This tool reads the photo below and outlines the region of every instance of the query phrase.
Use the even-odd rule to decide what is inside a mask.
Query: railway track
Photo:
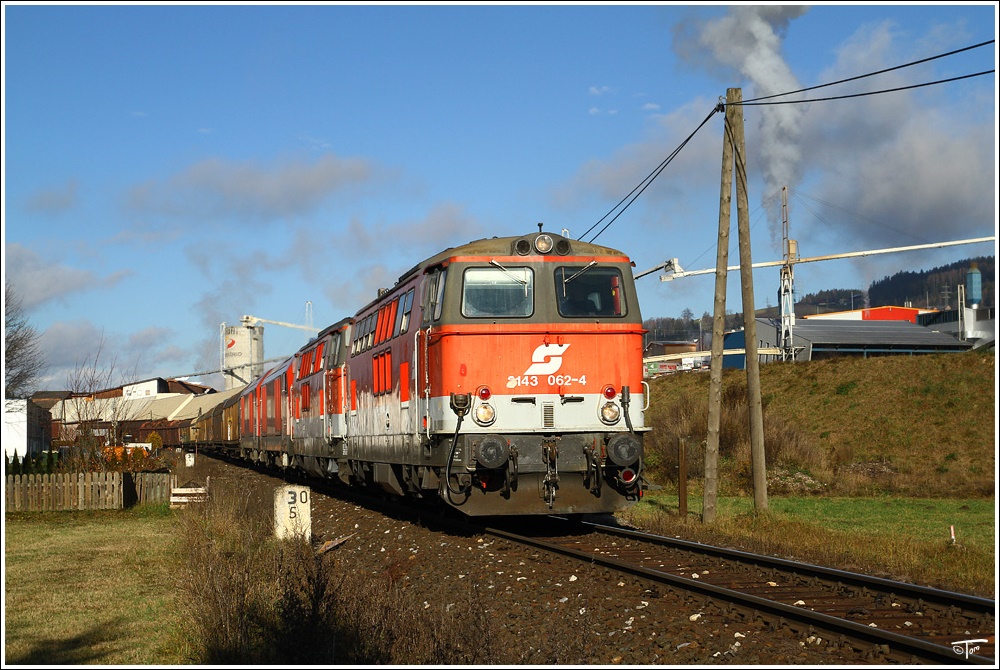
[[[513,517],[484,521],[436,514],[418,506],[402,504],[328,482],[302,479],[316,489],[376,511],[455,535],[487,534],[514,544],[602,567],[612,574],[629,575],[648,584],[684,593],[707,615],[714,612],[736,620],[763,622],[773,630],[791,631],[806,645],[827,645],[844,648],[846,656],[861,657],[870,662],[995,665],[995,600],[941,590],[777,558],[654,535],[594,521],[574,521],[552,517],[544,520]],[[285,480],[299,479],[286,472]]]
[[[511,530],[513,523],[483,529],[491,535],[629,574],[646,580],[698,594],[712,605],[750,617],[764,616],[775,626],[796,629],[809,644],[847,644],[873,657],[902,663],[965,664],[995,664],[995,601],[988,599],[802,563],[649,534],[613,526],[583,522],[573,530],[565,519],[562,531],[544,527],[529,535]]]

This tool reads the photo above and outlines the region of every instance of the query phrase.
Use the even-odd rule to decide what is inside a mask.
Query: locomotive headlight
[[[545,254],[551,251],[554,245],[553,240],[548,234],[540,234],[535,238],[534,245],[537,252],[541,254]]]
[[[620,418],[620,409],[615,403],[607,402],[601,407],[600,416],[602,421],[607,424],[614,424],[618,422]]]
[[[607,456],[613,463],[621,467],[630,466],[638,461],[641,448],[640,444],[636,438],[630,434],[624,433],[613,436],[607,446]]]
[[[509,448],[506,440],[499,436],[495,435],[486,435],[476,446],[476,460],[479,466],[489,469],[498,469],[504,466],[507,462],[509,455]]]
[[[477,405],[474,411],[474,419],[479,425],[487,426],[493,423],[496,417],[494,407],[488,403],[482,403]]]

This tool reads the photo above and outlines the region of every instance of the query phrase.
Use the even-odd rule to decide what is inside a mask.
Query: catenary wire
[[[749,102],[733,103],[742,106],[752,106],[775,105],[797,104],[853,98],[908,90],[957,81],[989,74],[995,73],[995,69],[936,81],[862,93],[798,100],[763,102]]]
[[[620,207],[622,208],[588,241],[593,243],[638,197],[666,167],[686,145],[705,125],[715,114],[723,110],[724,106],[720,103],[714,107],[712,111],[687,138],[638,185],[606,214],[582,234],[578,239],[582,239],[586,235]],[[631,198],[629,202],[622,207],[622,203]]]
[[[866,74],[856,76],[841,80],[818,85],[793,91],[755,98],[744,101],[744,104],[753,103],[760,101],[788,95],[792,95],[862,79],[913,66],[956,54],[991,44],[996,40],[991,40],[949,52],[911,62],[906,64],[893,67]]]
[[[733,103],[740,106],[753,106],[795,104],[845,99],[908,90],[957,81],[989,74],[994,74],[996,70],[990,70],[931,82],[862,93],[803,100],[764,102],[773,98],[794,94],[856,80],[923,63],[984,46],[996,42],[991,40],[985,42],[906,64],[838,81],[789,92]],[[622,208],[588,241],[593,242],[601,234],[624,212],[665,168],[688,142],[707,122],[715,114],[724,110],[725,104],[720,102],[699,126],[658,166],[638,185],[609,211],[577,238],[582,239],[620,207]]]

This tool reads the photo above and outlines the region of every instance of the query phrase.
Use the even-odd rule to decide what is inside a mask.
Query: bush
[[[274,540],[272,530],[273,503],[261,494],[214,478],[211,497],[205,505],[185,509],[181,516],[187,557],[181,587],[188,597],[190,639],[198,641],[197,664],[322,664],[359,665],[454,664],[471,665],[497,662],[493,630],[475,586],[470,583],[456,593],[456,602],[450,611],[429,611],[403,588],[391,569],[373,576],[357,566],[337,563],[336,552],[317,554],[307,541]]]
[[[649,477],[656,482],[677,483],[679,443],[683,441],[686,445],[688,475],[695,479],[704,476],[704,450],[708,437],[708,395],[699,385],[696,389],[670,396],[652,406],[648,416],[653,429],[646,437],[646,464]],[[732,473],[726,480],[737,491],[752,490],[752,478],[750,474],[750,418],[746,380],[735,374],[724,374],[722,390],[719,437],[720,471]],[[771,396],[763,396],[762,402],[765,460],[769,468],[780,466],[793,469],[824,470],[822,454],[804,432],[778,412],[769,411]],[[664,398],[662,381],[657,397]]]

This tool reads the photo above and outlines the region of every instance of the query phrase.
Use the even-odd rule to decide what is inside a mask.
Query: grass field
[[[677,493],[661,492],[646,495],[640,503],[622,514],[623,519],[653,532],[801,560],[827,566],[994,598],[995,594],[995,545],[996,507],[994,499],[929,499],[896,497],[850,498],[807,496],[770,497],[766,513],[754,514],[752,497],[722,497],[717,502],[717,522],[706,526],[699,521],[702,505],[700,494],[688,498],[688,519],[679,518]],[[955,526],[955,543],[951,542],[950,527]]]
[[[75,665],[80,664],[117,665],[174,664],[190,663],[189,646],[184,638],[175,576],[184,559],[178,552],[177,519],[165,505],[124,511],[60,512],[6,515],[4,536],[5,568],[4,576],[5,664]]]
[[[844,357],[809,362],[771,363],[760,367],[765,446],[769,473],[781,469],[808,474],[825,495],[846,497],[888,495],[943,498],[974,498],[995,496],[996,432],[995,354],[969,353],[871,358]],[[706,373],[671,374],[653,381],[647,424],[654,426],[646,444],[648,475],[660,485],[676,481],[678,440],[687,442],[689,473],[693,480],[703,473],[703,445],[706,438],[710,374]],[[743,370],[724,370],[722,391],[723,409],[720,436],[720,494],[747,493],[749,452],[746,374]]]
[[[202,642],[193,638],[189,608],[183,607],[181,577],[192,568],[189,554],[179,545],[186,532],[181,515],[161,507],[120,512],[8,514],[5,523],[5,664],[28,665],[174,665],[203,663],[197,656]],[[753,514],[751,498],[720,497],[717,523],[707,527],[696,520],[701,508],[701,497],[690,496],[686,521],[677,515],[678,499],[674,492],[649,494],[623,517],[650,530],[692,540],[715,543],[938,587],[995,597],[995,511],[993,499],[948,500],[889,497],[870,498],[772,497],[767,514]],[[949,526],[956,527],[956,544],[950,542]]]
[[[767,512],[755,512],[750,495],[744,374],[728,370],[725,379],[717,522],[700,524],[703,451],[707,406],[708,374],[683,374],[653,381],[647,442],[647,477],[663,487],[621,515],[626,520],[654,532],[994,598],[996,570],[995,355],[974,353],[870,359],[847,359],[763,366],[761,372],[770,496]],[[181,517],[163,506],[120,512],[7,514],[5,520],[5,664],[172,665],[202,663],[206,639],[196,639],[184,593],[191,593],[191,577],[205,566],[186,549],[196,544]],[[689,487],[687,519],[678,516],[678,444],[686,443]],[[274,579],[265,574],[256,586],[273,589]],[[205,551],[221,550],[217,543],[204,542]],[[209,626],[216,620],[210,611],[204,618]]]

